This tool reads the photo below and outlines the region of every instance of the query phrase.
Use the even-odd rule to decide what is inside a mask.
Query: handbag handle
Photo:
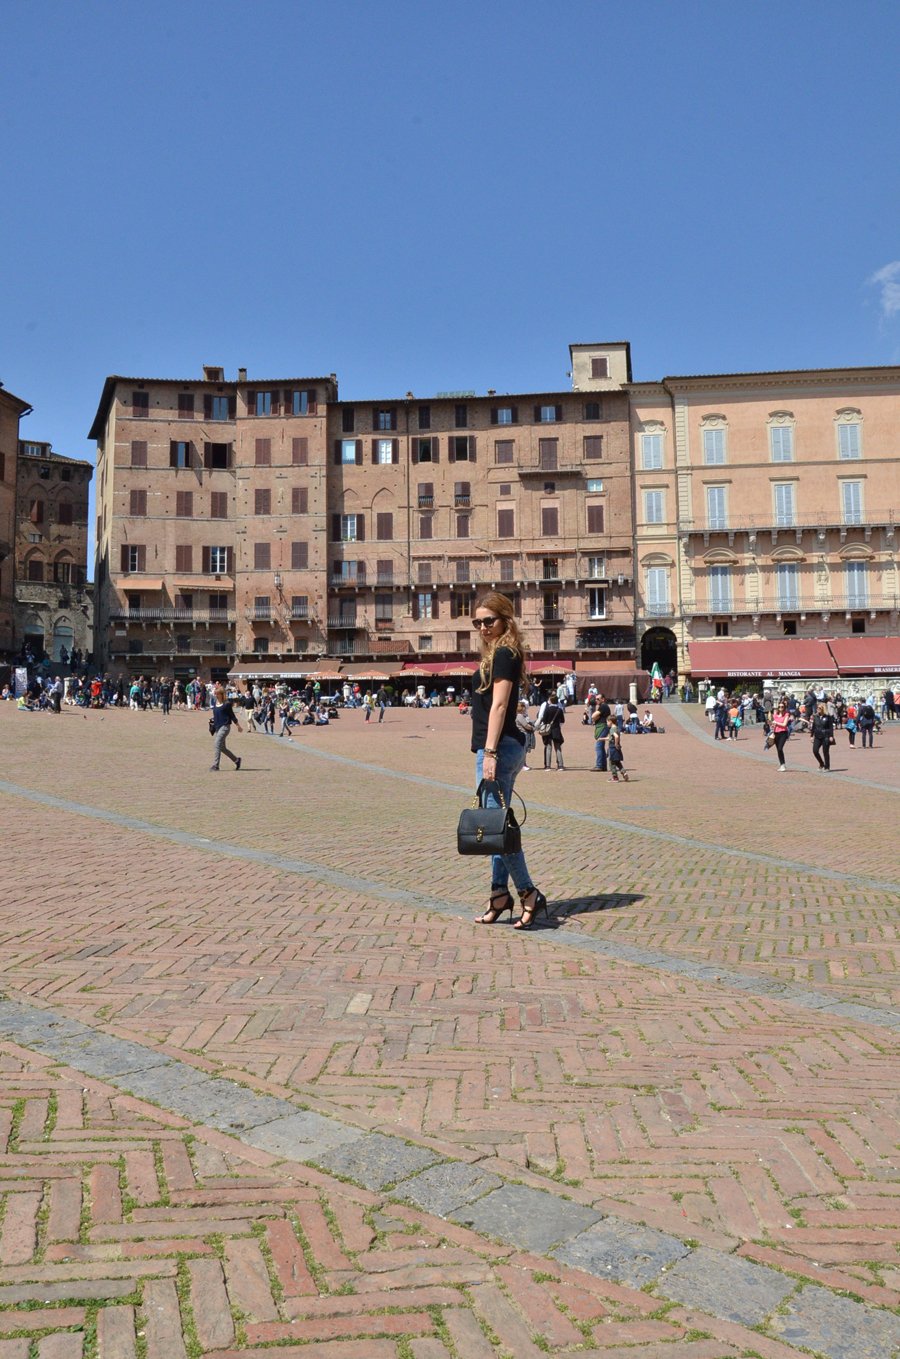
[[[488,779],[482,778],[477,788],[472,804],[473,810],[482,807],[482,791],[486,785],[493,785],[496,789],[496,794],[499,800],[501,808],[505,809],[506,805],[501,787],[496,779]],[[527,807],[519,793],[513,789],[513,796],[518,798],[522,807],[523,814],[522,819],[517,823],[521,826],[527,822]]]

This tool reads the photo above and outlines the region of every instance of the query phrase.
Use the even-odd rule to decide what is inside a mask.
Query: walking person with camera
[[[482,655],[472,699],[472,750],[476,756],[476,778],[478,786],[486,784],[484,806],[501,807],[499,792],[506,807],[510,806],[515,780],[525,761],[525,738],[516,721],[520,689],[527,647],[513,612],[512,602],[503,594],[491,592],[476,605],[472,625],[478,630]],[[538,915],[547,913],[547,899],[534,885],[521,848],[511,854],[493,854],[489,907],[475,923],[494,924],[515,905],[509,889],[510,876],[517,890],[522,910],[514,928],[531,929]]]

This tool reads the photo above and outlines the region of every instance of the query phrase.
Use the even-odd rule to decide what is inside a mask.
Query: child
[[[624,782],[629,780],[628,773],[624,766],[622,747],[619,733],[614,728],[609,735],[607,743],[607,756],[611,770],[610,781],[619,781],[620,773]]]

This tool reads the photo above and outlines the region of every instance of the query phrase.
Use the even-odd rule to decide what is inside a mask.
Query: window
[[[592,379],[604,379],[609,377],[609,360],[607,356],[591,356],[590,361]]]
[[[716,637],[728,637],[730,634],[730,626],[728,621],[722,620],[716,620],[714,626]]]
[[[212,492],[210,498],[210,518],[228,519],[228,492]]]
[[[266,637],[255,637],[253,641],[253,650],[254,654],[267,654],[269,650],[269,639]]]
[[[340,541],[347,542],[353,542],[362,540],[361,526],[363,516],[355,514],[340,515]]]
[[[507,497],[511,495],[512,491],[512,483],[500,483],[498,489],[498,494],[502,497]]]
[[[131,446],[131,466],[145,468],[147,465],[147,454],[148,446],[146,441],[132,441]]]
[[[308,513],[308,487],[294,487],[291,490],[291,512],[294,514],[304,514]]]
[[[494,462],[499,465],[512,464],[514,460],[514,441],[510,440],[497,440],[494,445],[495,453]]]
[[[307,570],[309,566],[309,559],[308,542],[304,541],[295,541],[291,543],[291,570]]]
[[[190,637],[185,634],[176,635],[176,652],[189,652],[190,648]]]
[[[702,433],[703,463],[710,466],[717,465],[725,465],[725,428],[703,428]]]
[[[843,523],[849,525],[857,525],[863,523],[862,500],[862,483],[858,481],[841,481],[842,516]]]
[[[431,652],[433,645],[433,637],[430,635],[423,635],[419,634],[417,641],[417,649],[421,652]]]
[[[291,619],[303,621],[308,619],[308,595],[295,595],[291,597]]]
[[[455,578],[457,583],[468,583],[470,580],[470,563],[468,559],[458,559],[455,564]]]
[[[783,636],[797,636],[797,620],[784,620],[783,627]]]
[[[136,391],[132,393],[132,418],[148,418],[149,414],[149,393]]]
[[[230,404],[228,396],[220,395],[213,395],[209,400],[209,405],[210,411],[209,418],[214,421],[228,421],[230,414]]]
[[[664,520],[664,492],[660,490],[644,491],[643,497],[644,501],[644,524],[662,524]]]
[[[724,564],[710,567],[709,576],[709,603],[712,610],[719,612],[725,612],[730,611],[732,604],[731,579],[730,568]]]
[[[668,567],[651,567],[646,570],[646,595],[647,613],[667,613],[669,609],[669,582]]]
[[[499,565],[499,577],[502,582],[512,582],[515,578],[516,559],[509,557],[500,558]]]
[[[209,595],[209,608],[210,614],[227,614],[228,606],[228,595],[225,593],[211,592]],[[190,596],[185,598],[191,598]]]
[[[373,429],[380,431],[393,431],[397,429],[397,417],[396,408],[375,408],[373,412]]]
[[[449,456],[451,461],[475,461],[475,440],[469,436],[463,435],[461,436],[451,436],[449,444]]]
[[[255,393],[255,400],[253,413],[257,416],[268,416],[272,414],[272,393],[268,391],[259,391]]]
[[[497,536],[500,538],[511,538],[515,536],[514,519],[514,509],[499,509],[497,512]]]
[[[380,624],[390,626],[393,618],[393,598],[391,594],[375,594],[375,616],[376,626]]]
[[[190,573],[193,569],[192,545],[176,545],[175,552],[175,568],[177,573]]]
[[[469,506],[471,502],[471,483],[467,481],[454,482],[454,505],[458,508],[463,508]]]
[[[292,465],[308,465],[308,439],[305,437],[292,438]]]
[[[228,572],[230,568],[230,549],[226,547],[219,547],[215,546],[204,550],[205,556],[208,552],[209,570],[212,574],[216,575]],[[203,569],[207,569],[205,564]]]
[[[432,580],[432,565],[430,561],[417,562],[417,582],[420,584],[430,584]]]
[[[844,564],[847,606],[848,609],[859,609],[868,607],[868,567],[866,561],[849,561]]]
[[[259,438],[255,440],[255,465],[260,466],[267,466],[271,465],[271,438]]]
[[[412,463],[428,462],[436,464],[439,460],[439,442],[437,437],[427,437],[423,438],[417,437],[412,440]]]
[[[121,570],[126,573],[141,572],[145,570],[146,554],[146,549],[145,545],[123,544],[121,548]]]
[[[491,423],[499,425],[511,425],[518,422],[518,412],[516,407],[510,406],[505,406],[491,409]]]
[[[601,404],[598,400],[584,403],[583,414],[584,421],[599,421],[601,418]]]
[[[604,490],[604,482],[600,479],[589,479],[586,484],[588,493],[602,494]]]
[[[290,398],[291,402],[291,415],[296,416],[307,415],[315,411],[315,392],[303,391],[293,391]]]
[[[779,610],[795,610],[799,608],[799,575],[797,563],[777,563],[776,568],[776,602]]]
[[[470,537],[471,515],[467,513],[462,513],[456,516],[456,535],[457,539],[466,539]]]
[[[590,578],[597,579],[602,579],[606,578],[606,560],[604,556],[595,556],[588,556],[587,564],[588,568],[587,573]]]
[[[859,423],[838,423],[838,451],[840,460],[856,460],[861,458],[861,441],[860,437],[861,429]]]
[[[431,590],[417,592],[414,605],[414,616],[419,619],[433,618],[437,616],[437,597]]]
[[[31,582],[43,582],[44,574],[44,569],[43,562],[38,557],[32,557],[27,564],[27,579]]]
[[[64,501],[59,503],[58,508],[57,520],[59,525],[73,525],[73,506],[71,502]]]
[[[62,468],[60,471],[60,479],[65,482],[71,481],[71,468]],[[3,460],[3,455],[0,455],[0,479],[3,479],[3,469],[5,464]]]
[[[774,487],[775,521],[777,527],[789,527],[795,524],[795,512],[794,483],[776,483]]]
[[[229,462],[230,445],[226,443],[208,443],[204,443],[204,467],[209,470],[224,470],[228,468]]]
[[[471,592],[467,591],[463,592],[455,591],[451,594],[451,617],[467,617],[471,616],[473,601]]]
[[[454,423],[456,428],[467,428],[468,424],[468,407],[464,404],[456,404],[454,410]]]
[[[395,445],[397,441],[390,439],[379,439],[374,441],[373,458],[373,462],[379,465],[389,465],[399,460],[399,455],[398,450],[395,457]]]
[[[428,508],[432,508],[434,503],[434,483],[429,482],[417,483],[417,504],[419,509]]]
[[[380,541],[389,541],[393,539],[393,516],[392,512],[379,512],[376,516],[376,539]]]
[[[559,535],[559,508],[556,506],[543,506],[541,509],[541,531],[543,536],[548,536],[555,537]]]
[[[143,654],[143,638],[131,637],[126,640],[126,648],[129,653],[136,654]]]
[[[663,467],[663,434],[655,433],[653,434],[642,434],[641,439],[641,462],[643,470],[657,470]]]
[[[340,442],[340,462],[345,465],[357,463],[357,447],[358,441],[354,439],[345,439]]]
[[[546,471],[556,470],[558,466],[558,439],[539,439],[539,468]]]
[[[851,618],[851,632],[854,634],[864,634],[866,630],[866,622],[864,617]]]
[[[727,528],[726,490],[724,486],[706,486],[707,520],[708,528],[712,530],[723,530]]]
[[[146,490],[135,489],[130,490],[129,505],[129,514],[134,517],[145,517],[147,513],[147,495]]]
[[[541,565],[541,580],[555,580],[559,579],[559,557],[543,557]]]
[[[353,433],[355,429],[355,412],[353,408],[344,407],[342,411],[342,433]]]
[[[376,566],[376,576],[378,584],[393,584],[393,562],[388,559],[382,559],[377,561]]]
[[[587,533],[604,533],[604,506],[601,504],[589,504],[587,507]]]
[[[191,446],[189,441],[170,441],[170,467],[178,469],[187,469],[190,465],[190,454]],[[141,465],[146,465],[146,457],[145,462]]]
[[[606,591],[605,587],[599,586],[593,586],[588,589],[588,615],[590,619],[595,620],[604,619],[606,616]]]
[[[431,407],[428,405],[420,405],[418,409],[418,426],[419,430],[431,429]]]
[[[541,616],[544,621],[560,621],[559,598],[559,593],[555,590],[545,590],[542,596],[542,607]]]
[[[603,441],[602,436],[584,436],[583,441],[583,454],[584,460],[602,460],[602,449]]]
[[[543,635],[543,650],[553,653],[558,652],[560,645],[560,632],[557,630],[544,630]]]
[[[44,500],[37,498],[33,498],[30,503],[29,517],[32,523],[36,524],[40,524],[44,522]]]
[[[253,569],[258,570],[267,570],[271,569],[271,544],[267,542],[257,542],[253,544]]]
[[[421,515],[419,518],[419,538],[423,540],[430,540],[433,536],[433,515]]]
[[[556,423],[562,421],[562,407],[559,405],[540,405],[534,407],[534,417],[535,423]]]
[[[267,515],[271,514],[271,491],[267,488],[256,488],[254,492],[254,513],[257,515]]]
[[[793,425],[771,425],[769,429],[770,447],[772,461],[777,463],[789,462],[793,461]]]
[[[176,494],[176,517],[183,518],[189,518],[193,516],[193,493],[189,491],[178,491]]]
[[[182,392],[178,394],[178,415],[179,419],[190,420],[194,420],[194,412],[195,406],[193,393],[188,393]]]

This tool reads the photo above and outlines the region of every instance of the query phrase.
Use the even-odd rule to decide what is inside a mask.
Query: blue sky
[[[337,374],[349,399],[454,389],[551,390],[567,386],[568,342],[630,338],[636,379],[686,372],[900,363],[900,85],[896,72],[900,7],[880,1],[768,0],[753,4],[609,0],[367,3],[209,0],[9,0],[4,9],[3,148],[1,381],[36,408],[21,428],[72,456],[92,455],[87,434],[106,374],[199,376],[204,361],[261,377]]]

